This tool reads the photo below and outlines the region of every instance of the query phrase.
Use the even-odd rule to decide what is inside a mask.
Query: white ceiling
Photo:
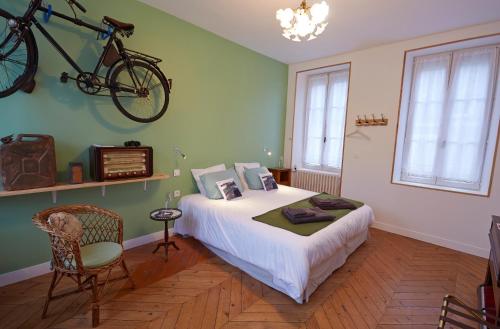
[[[328,0],[330,7],[329,25],[324,33],[315,40],[299,43],[290,41],[282,37],[279,23],[275,18],[276,9],[299,6],[300,0],[146,0],[141,1],[241,45],[286,63],[294,63],[411,38],[473,25],[500,20],[500,0]],[[319,0],[309,0],[310,4]]]

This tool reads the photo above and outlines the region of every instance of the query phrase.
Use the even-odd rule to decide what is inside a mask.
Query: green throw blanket
[[[347,209],[335,210],[324,210],[337,218],[332,221],[317,222],[313,223],[295,224],[291,223],[282,213],[282,209],[286,207],[280,207],[258,216],[253,217],[254,220],[273,226],[304,236],[309,236],[338,220],[349,213],[354,210]],[[286,206],[287,207],[294,208],[311,208],[315,206],[309,202],[310,198],[308,198]],[[365,204],[358,201],[343,198],[354,204],[358,209]],[[322,193],[318,195],[321,198],[335,198],[335,197],[326,193]]]

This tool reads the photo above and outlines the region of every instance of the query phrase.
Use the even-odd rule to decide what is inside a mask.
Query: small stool
[[[168,247],[172,245],[175,249],[180,250],[174,241],[169,241],[168,226],[168,221],[174,221],[182,216],[182,210],[175,208],[163,208],[152,211],[150,214],[150,219],[157,221],[164,221],[164,241],[159,243],[158,244],[153,252],[153,254],[157,252],[159,248],[163,246],[165,248],[165,252],[166,260],[168,260]]]

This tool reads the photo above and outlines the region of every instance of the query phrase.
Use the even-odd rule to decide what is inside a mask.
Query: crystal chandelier
[[[284,9],[279,9],[276,13],[276,17],[280,22],[283,32],[284,37],[293,41],[299,42],[303,40],[310,40],[314,39],[323,32],[328,24],[326,21],[329,11],[329,7],[325,0],[310,6],[303,0],[299,7],[295,9],[288,8]]]

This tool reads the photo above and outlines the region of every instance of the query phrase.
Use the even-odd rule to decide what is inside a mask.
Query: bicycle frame
[[[36,0],[32,2],[30,7],[22,18],[24,24],[28,25],[34,24],[37,28],[48,41],[79,74],[86,73],[54,38],[50,34],[40,23],[35,17],[35,13],[39,11],[47,13],[49,9],[41,5],[41,0]],[[104,50],[100,56],[97,64],[92,73],[94,77],[98,75],[98,73],[102,66],[104,59],[114,42],[115,42],[121,54],[124,50],[123,43],[116,36],[116,31],[114,30],[110,36],[104,49]],[[107,34],[108,31],[85,22],[77,18],[71,17],[56,11],[51,11],[52,15],[72,23],[78,26],[82,26],[86,28],[100,33]]]
[[[69,79],[75,81],[77,87],[85,94],[96,96],[107,96],[112,98],[114,104],[122,114],[134,121],[144,123],[152,122],[159,119],[167,110],[169,102],[169,96],[172,82],[164,74],[158,66],[162,59],[124,48],[122,38],[132,36],[134,29],[134,25],[121,22],[110,17],[104,16],[101,27],[83,21],[77,17],[74,6],[78,7],[83,13],[87,10],[76,0],[66,0],[75,15],[67,15],[53,10],[50,6],[46,7],[42,4],[42,0],[31,0],[27,9],[23,16],[15,17],[2,9],[0,13],[6,19],[5,28],[6,36],[4,40],[0,40],[0,65],[5,61],[13,62],[18,66],[24,66],[24,71],[16,72],[16,80],[7,77],[8,84],[1,86],[0,97],[7,97],[19,90],[31,93],[36,84],[35,77],[38,65],[38,49],[36,40],[32,32],[34,25],[47,40],[70,65],[78,74],[72,78],[64,71],[60,77],[61,83],[67,83]],[[45,13],[45,18],[52,16],[96,32],[98,41],[103,34],[110,39],[98,44],[105,44],[93,71],[83,69],[42,25],[35,16],[38,11]],[[9,58],[24,41],[26,45],[26,62]],[[152,101],[150,97],[158,97],[158,102]],[[149,111],[144,111],[145,104],[150,107]],[[124,101],[124,99],[132,99],[132,101]],[[140,99],[135,102],[132,98]],[[5,70],[9,69],[4,64]],[[100,71],[105,71],[100,76]]]

